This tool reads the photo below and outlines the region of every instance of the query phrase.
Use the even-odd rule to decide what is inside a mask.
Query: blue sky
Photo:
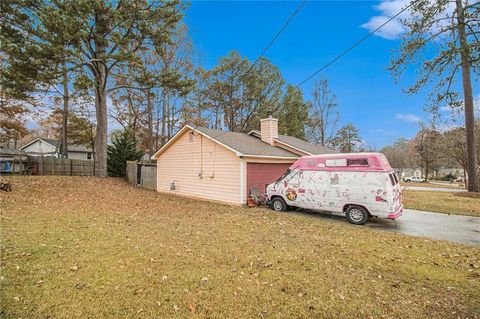
[[[397,36],[402,27],[397,23],[392,23],[378,36],[373,36],[340,60],[325,70],[321,75],[329,80],[331,88],[337,96],[340,108],[341,124],[351,122],[359,128],[361,135],[368,144],[378,147],[391,143],[400,137],[410,138],[417,132],[420,120],[427,121],[429,116],[423,109],[428,102],[426,90],[415,96],[407,95],[401,91],[413,82],[416,75],[412,72],[407,73],[397,85],[387,69],[390,59],[392,50],[398,50],[400,43]],[[369,32],[368,27],[372,28],[392,10],[406,0],[394,0],[383,3],[379,1],[309,1],[302,9],[265,55],[273,63],[278,66],[287,82],[296,85],[331,59]],[[236,50],[251,60],[255,59],[300,3],[296,1],[251,1],[247,2],[231,1],[193,1],[186,13],[185,19],[199,57],[199,63],[208,69],[214,67],[220,57],[225,56],[230,50]],[[305,97],[309,99],[314,79],[302,86]]]

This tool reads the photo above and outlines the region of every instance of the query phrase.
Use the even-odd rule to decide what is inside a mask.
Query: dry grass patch
[[[1,194],[1,287],[0,312],[6,318],[297,318],[474,318],[480,313],[480,249],[476,247],[404,236],[307,216],[276,213],[266,209],[246,209],[165,195],[129,186],[121,180],[72,177],[13,177],[14,192]]]
[[[463,192],[459,193],[455,193],[455,196],[462,197],[473,198],[480,199],[480,193],[468,192]]]
[[[464,189],[464,186],[456,183],[451,183],[453,184],[447,183],[442,183],[444,184],[438,183],[439,184],[431,183],[427,183],[409,182],[405,182],[401,181],[400,183],[402,186],[409,187],[417,187],[436,188],[447,188]]]
[[[466,192],[464,193],[436,192],[432,191],[410,191],[407,189],[404,193],[403,202],[406,208],[427,211],[459,215],[463,215],[480,217],[480,198],[478,195],[472,195]]]

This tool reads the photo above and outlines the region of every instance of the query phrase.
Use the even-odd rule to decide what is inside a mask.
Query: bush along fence
[[[128,161],[126,167],[126,176],[127,180],[130,184],[144,188],[155,190],[156,188],[156,161]]]
[[[61,159],[53,157],[32,157],[32,164],[31,171],[32,175],[49,175],[72,176],[94,176],[94,161],[92,160]]]

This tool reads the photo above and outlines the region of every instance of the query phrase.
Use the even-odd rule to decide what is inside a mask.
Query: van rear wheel
[[[368,220],[369,219],[369,215],[365,208],[358,206],[352,205],[347,208],[346,213],[347,220],[352,224],[361,225],[365,224]]]
[[[287,205],[284,200],[280,197],[275,197],[272,201],[272,205],[271,203],[272,208],[276,211],[286,211],[287,207]]]

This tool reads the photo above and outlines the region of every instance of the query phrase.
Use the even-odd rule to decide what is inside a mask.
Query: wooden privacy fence
[[[135,186],[139,186],[143,188],[151,189],[156,190],[156,161],[128,161],[126,167],[126,175],[127,181],[131,184]]]
[[[51,175],[74,176],[94,176],[94,161],[92,160],[59,159],[54,157],[32,157],[32,170],[31,168],[32,175]]]

